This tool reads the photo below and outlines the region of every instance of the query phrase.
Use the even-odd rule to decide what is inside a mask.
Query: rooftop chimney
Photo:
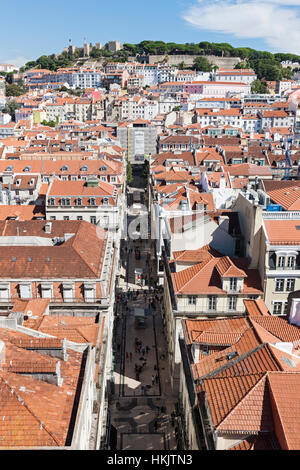
[[[51,233],[52,229],[52,222],[48,222],[45,224],[45,228],[44,229],[46,233]]]

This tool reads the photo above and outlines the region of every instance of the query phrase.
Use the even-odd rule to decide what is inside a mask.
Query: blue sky
[[[118,39],[122,42],[138,43],[144,39],[169,41],[181,43],[207,40],[213,42],[228,42],[235,46],[247,46],[263,50],[292,52],[300,54],[300,0],[266,0],[262,2],[254,0],[153,0],[146,2],[139,0],[85,0],[53,0],[49,3],[38,0],[12,0],[1,5],[0,53],[0,62],[22,63],[36,58],[43,54],[59,53],[71,38],[76,46],[82,45],[85,37],[91,43],[100,42],[105,43],[110,40]]]

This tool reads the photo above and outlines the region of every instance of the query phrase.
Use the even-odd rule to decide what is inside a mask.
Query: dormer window
[[[15,183],[18,187],[21,183],[21,180],[20,179],[16,180],[16,183]]]
[[[76,206],[82,206],[82,199],[81,198],[77,198],[76,201]]]
[[[64,165],[61,169],[61,171],[68,171],[69,169],[70,168],[66,165]]]
[[[95,206],[96,204],[96,199],[94,198],[90,198],[90,204],[91,206]]]
[[[236,291],[237,289],[237,278],[230,278],[229,283],[229,285],[230,291]]]
[[[107,171],[107,167],[106,166],[102,166],[100,169],[100,171]]]
[[[279,268],[283,268],[285,263],[285,256],[280,256],[278,257],[277,266]]]
[[[31,168],[30,166],[26,166],[23,171],[25,172],[29,172]]]
[[[108,198],[103,198],[103,205],[108,205]]]
[[[292,269],[295,267],[295,256],[288,256],[287,261],[287,268]]]
[[[87,166],[83,166],[80,170],[81,171],[88,171],[88,167]]]
[[[50,198],[49,201],[49,206],[55,206],[55,198]]]

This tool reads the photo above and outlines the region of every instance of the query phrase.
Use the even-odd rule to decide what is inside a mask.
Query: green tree
[[[130,185],[133,181],[133,177],[132,166],[129,160],[127,162],[127,184],[129,184]]]
[[[3,111],[3,112],[9,114],[11,117],[13,122],[14,120],[15,122],[15,114],[16,110],[20,108],[20,104],[18,103],[14,100],[11,100],[7,101],[6,105]]]
[[[251,68],[248,63],[249,62],[244,61],[240,61],[242,62],[237,63],[234,68],[237,69],[247,69]]]
[[[206,57],[197,57],[194,61],[193,66],[192,68],[197,71],[209,72],[212,71],[212,66],[211,64]]]
[[[148,178],[149,174],[149,160],[145,160],[143,168],[143,176],[146,178]]]
[[[251,92],[253,93],[264,94],[268,94],[269,92],[267,83],[258,79],[254,81],[253,81],[251,85]]]
[[[56,121],[50,120],[51,121],[43,120],[41,124],[45,126],[51,127],[54,128],[57,124],[57,118]]]
[[[20,84],[7,84],[6,87],[6,96],[11,97],[11,96],[14,97],[20,96],[26,93],[26,90],[21,81]]]

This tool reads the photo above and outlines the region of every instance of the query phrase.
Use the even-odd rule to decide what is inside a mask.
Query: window
[[[77,220],[80,221],[84,220],[83,219],[83,217],[81,216],[77,216]]]
[[[90,223],[96,225],[96,217],[95,216],[91,216],[90,219]]]
[[[276,279],[275,290],[277,292],[283,292],[284,290],[284,279]]]
[[[90,198],[90,204],[91,206],[95,206],[96,204],[96,199],[94,198]]]
[[[229,296],[228,299],[228,310],[234,311],[236,310],[237,302],[237,297],[235,296]]]
[[[216,311],[217,297],[215,296],[209,296],[208,299],[208,309],[211,311]]]
[[[196,296],[188,296],[188,305],[196,305]]]
[[[235,278],[230,278],[230,290],[232,291],[236,291],[237,289],[237,279]]]
[[[201,348],[201,354],[204,355],[209,355],[209,346],[207,345],[203,345]]]
[[[278,262],[277,267],[282,268],[284,267],[285,261],[285,257],[283,256],[279,256],[278,258]]]
[[[50,216],[50,220],[56,220],[56,216]]]
[[[65,216],[64,215],[63,220],[69,220],[69,216]]]
[[[287,279],[286,291],[289,292],[293,292],[295,289],[295,279]]]
[[[276,315],[281,315],[282,309],[282,303],[280,302],[276,302],[274,303],[273,314]]]
[[[284,305],[283,314],[286,315],[288,314],[288,302],[284,302]]]
[[[82,204],[82,200],[79,198],[77,198],[76,201],[76,206],[81,206]]]
[[[287,259],[287,267],[290,268],[294,268],[295,264],[295,257],[293,256],[289,256]]]

